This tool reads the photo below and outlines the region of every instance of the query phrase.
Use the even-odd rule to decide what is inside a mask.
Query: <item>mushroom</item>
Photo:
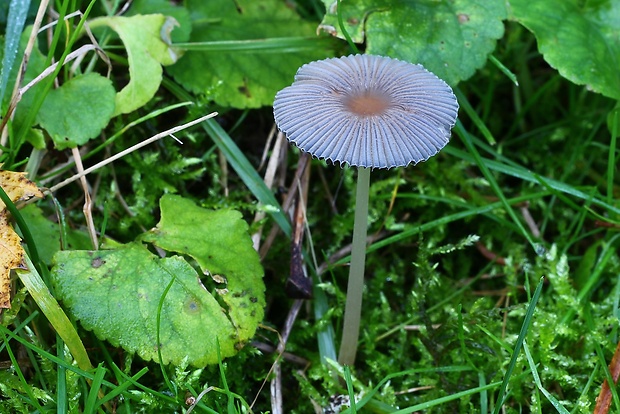
[[[277,92],[274,103],[274,115],[277,126],[294,145],[316,157],[336,163],[358,167],[354,226],[350,269],[345,308],[343,334],[338,358],[340,364],[354,365],[358,341],[364,280],[370,171],[375,168],[403,167],[427,160],[447,144],[457,116],[458,104],[450,86],[422,66],[387,57],[357,54],[338,58],[331,58],[305,64],[298,71],[292,85]]]

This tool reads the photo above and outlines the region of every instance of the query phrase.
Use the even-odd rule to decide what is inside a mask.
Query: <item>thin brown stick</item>
[[[501,265],[506,265],[506,263],[505,258],[502,257],[491,251],[481,242],[476,242],[475,245],[478,250],[484,257],[493,262],[497,263]]]
[[[612,397],[612,393],[607,379],[605,379],[600,392],[596,400],[596,405],[593,414],[607,414],[611,405]],[[611,362],[609,366],[609,370],[615,385],[617,384],[620,373],[620,341],[618,344]]]
[[[529,203],[528,203],[524,206],[519,207],[520,210],[522,215],[532,234],[535,238],[540,238],[541,234],[537,224],[536,223],[529,210]]]
[[[84,195],[84,199],[83,212],[85,217],[90,238],[94,250],[98,250],[99,245],[93,218],[92,213],[92,202],[89,189],[89,186],[85,176],[81,176],[80,180]],[[76,164],[76,168],[79,174],[84,171],[80,154],[77,147],[72,149],[72,153]]]
[[[276,350],[278,355],[274,363],[270,369],[266,377],[269,378],[279,364],[285,351],[286,343],[294,325],[294,323],[301,308],[303,301],[299,300],[295,300],[287,316],[281,336],[275,329],[264,326],[262,327],[278,334],[279,341]],[[250,411],[255,404],[266,382],[266,379],[261,385],[253,401],[250,406]],[[276,412],[272,407],[272,412]],[[274,380],[279,377],[275,376]],[[276,405],[279,402],[275,401]],[[272,406],[274,401],[272,399]],[[280,407],[281,405],[281,399],[280,401]]]
[[[298,185],[299,194],[297,199],[293,224],[293,236],[291,240],[291,253],[290,272],[287,280],[285,289],[289,297],[297,299],[310,299],[312,296],[312,280],[306,275],[303,257],[302,248],[304,232],[307,222],[305,214],[309,183],[310,173],[310,167],[309,163],[304,172]],[[310,158],[309,153],[303,153],[302,158]]]
[[[284,351],[281,355],[283,360],[287,361],[305,368],[309,366],[310,362],[308,359],[302,357],[292,353]],[[264,342],[252,341],[250,345],[265,353],[273,353],[277,352],[277,346],[272,345]]]
[[[281,356],[285,349],[287,341],[302,304],[302,300],[296,300],[290,310],[282,333],[282,337],[277,349],[279,356],[274,365],[275,376],[270,385],[270,389],[272,390],[271,397],[271,402],[272,412],[275,414],[283,414],[282,387],[282,377],[280,361],[281,361]]]
[[[336,262],[350,254],[352,249],[352,245],[348,244],[334,253],[324,262],[317,268],[317,274],[321,275],[328,269]],[[380,232],[374,234],[367,237],[366,241],[367,245],[371,245],[375,242],[387,236],[389,232],[385,230],[381,230]]]
[[[301,157],[294,177],[288,192],[282,204],[282,211],[287,212],[290,208],[297,195],[298,184],[305,169],[310,162],[310,158]],[[259,252],[261,259],[265,257],[269,249],[264,246],[270,247],[281,228],[274,226],[271,230]]]
[[[274,144],[272,154],[268,162],[264,177],[264,181],[267,188],[271,189],[275,180],[275,177],[280,159],[281,149],[285,141],[283,134],[279,134]],[[253,244],[256,251],[259,251],[262,232],[262,226],[256,233],[252,235]],[[266,215],[265,211],[261,210],[256,213],[254,220],[255,223],[263,220]],[[271,142],[271,138],[269,138],[267,142]]]
[[[319,177],[323,186],[324,194],[328,201],[331,211],[333,215],[339,215],[336,205],[336,200],[332,194],[327,181],[325,177],[324,170],[323,168],[318,168],[317,171]]]

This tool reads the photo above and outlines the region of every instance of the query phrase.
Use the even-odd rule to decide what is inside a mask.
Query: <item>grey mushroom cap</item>
[[[318,158],[358,167],[385,168],[405,166],[427,160],[447,144],[458,113],[458,103],[450,86],[422,66],[386,57],[371,55],[351,55],[346,57],[326,59],[305,64],[299,69],[292,85],[277,92],[274,103],[274,115],[277,126],[291,142],[304,151]]]

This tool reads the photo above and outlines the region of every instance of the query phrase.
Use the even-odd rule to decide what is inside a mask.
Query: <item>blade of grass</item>
[[[488,412],[488,394],[487,389],[484,389],[480,391],[480,414],[487,414]],[[479,382],[479,388],[483,388],[487,386],[486,380],[484,372],[480,371],[478,372]]]
[[[90,388],[84,408],[84,413],[95,413],[97,405],[97,398],[100,391],[101,387],[106,371],[102,364],[99,364],[95,371],[94,378],[90,386]]]
[[[508,78],[512,81],[514,85],[518,87],[519,85],[516,75],[511,71],[493,55],[489,55],[489,60]]]
[[[18,276],[50,323],[65,342],[80,368],[86,370],[93,369],[87,352],[75,328],[47,287],[43,281],[29,257],[25,254],[25,260],[29,270],[15,269]]]
[[[594,287],[599,281],[608,262],[617,254],[617,250],[614,244],[620,238],[620,234],[615,234],[609,241],[605,243],[602,251],[592,273],[584,285],[580,290],[577,297],[578,301],[586,305],[588,304],[588,299],[594,288]],[[577,312],[577,309],[570,309],[565,314],[560,323],[564,325],[568,324],[574,317]]]
[[[41,314],[38,312],[40,311],[36,310],[31,313],[22,321],[14,327],[13,332],[14,335],[17,335],[37,317]],[[0,351],[1,353],[4,349],[4,343],[0,343]],[[3,321],[3,324],[10,325],[7,321]],[[11,321],[14,322],[16,321]]]
[[[217,341],[217,348],[218,364],[222,386],[224,388],[220,392],[226,395],[227,399],[227,414],[237,414],[238,412],[235,407],[235,399],[239,399],[244,405],[247,410],[250,406],[238,395],[232,392],[229,388],[228,382],[226,377],[226,373],[220,351],[219,341]]]
[[[342,9],[340,5],[341,0],[337,0],[337,18],[339,27],[342,33],[350,48],[352,53],[359,54],[359,50],[353,41],[345,27],[341,11]]]
[[[347,388],[347,391],[349,398],[351,414],[357,414],[357,411],[355,399],[355,394],[351,374],[350,367],[344,364],[343,369],[344,377]]]
[[[482,135],[487,141],[491,145],[495,145],[496,141],[492,134],[483,121],[478,115],[467,99],[465,95],[461,92],[459,88],[455,88],[454,92],[457,97],[459,103],[459,107],[463,109],[477,128],[478,128]]]
[[[156,319],[156,332],[157,344],[162,343],[160,335],[162,309],[164,304],[164,301],[169,291],[172,287],[176,279],[175,275],[170,272],[162,266],[162,270],[170,275],[170,281],[164,290],[159,300],[158,305]],[[163,379],[169,390],[173,395],[177,396],[177,389],[173,385],[170,380],[167,374],[166,366],[163,362],[161,351],[162,347],[158,347],[158,360]],[[218,350],[219,348],[219,341],[218,343]],[[219,357],[219,351],[218,354]]]
[[[503,202],[495,202],[487,205],[474,208],[467,208],[467,210],[444,216],[436,220],[430,221],[408,229],[376,242],[367,247],[367,253],[375,251],[391,244],[400,242],[411,237],[427,230],[469,217],[487,213],[503,206]],[[549,194],[549,192],[546,191],[512,198],[507,200],[508,205],[517,204],[531,199],[535,199]],[[334,263],[335,266],[349,262],[351,256],[346,256]],[[446,199],[439,199],[444,201]]]
[[[536,385],[537,387],[560,414],[569,414],[569,411],[550,393],[543,386],[541,382],[540,378],[536,369],[536,365],[530,352],[526,341],[523,342],[523,349],[525,354]]]
[[[609,204],[613,204],[614,198],[614,172],[618,165],[616,161],[616,154],[617,138],[619,133],[620,123],[620,106],[617,105],[611,113],[611,137],[610,146],[608,154],[608,161],[606,179],[607,177],[607,201]]]
[[[590,196],[588,199],[584,200],[585,202],[583,206],[579,206],[563,194],[558,192],[552,188],[546,180],[546,179],[536,174],[534,174],[535,177],[542,186],[551,190],[555,196],[567,205],[572,208],[580,214],[582,214],[584,211],[588,213],[592,216],[602,221],[608,221],[609,219],[603,215],[596,213],[590,206],[592,203],[596,189],[592,188],[590,192]],[[578,221],[578,228],[580,228],[580,224]]]
[[[327,37],[285,37],[281,38],[252,39],[244,40],[231,40],[200,42],[184,43],[173,43],[172,47],[186,51],[217,52],[252,53],[290,53],[327,48],[334,44],[334,39]]]
[[[499,414],[506,398],[506,394],[509,381],[516,365],[517,359],[524,341],[527,335],[536,306],[541,294],[544,280],[544,277],[541,277],[537,287],[528,306],[519,335],[515,344],[509,364],[500,388],[493,413],[495,414]]]
[[[43,408],[41,407],[30,386],[25,378],[23,373],[11,347],[7,338],[5,334],[3,334],[2,337],[5,349],[8,353],[11,365],[18,377],[23,389],[27,395],[29,400],[29,403],[35,407],[39,412],[43,412]],[[3,331],[6,328],[2,327]]]
[[[474,325],[483,332],[499,345],[501,347],[508,352],[512,352],[513,348],[508,345],[510,344],[508,344],[500,338],[493,334],[493,333],[483,326],[479,324]]]
[[[193,397],[197,399],[196,404],[189,407],[185,414],[191,414],[195,408],[199,408],[206,412],[210,414],[221,414],[204,405],[201,400],[202,396],[206,395],[210,390],[209,388],[213,389],[212,387],[208,387],[208,388],[199,393],[190,385],[188,385],[188,391]]]
[[[0,104],[2,103],[8,82],[9,77],[16,59],[18,52],[21,35],[25,24],[27,14],[30,4],[30,0],[11,0],[8,10],[7,23],[6,22],[4,53],[2,61],[2,67],[0,70]]]
[[[386,376],[371,390],[365,393],[361,399],[356,402],[356,408],[360,409],[371,403],[375,394],[379,393],[381,388],[392,379],[408,375],[431,373],[437,373],[471,371],[471,367],[465,366],[447,366],[443,367],[435,367],[414,369],[393,373]],[[335,368],[338,373],[343,377],[344,377],[343,367],[339,366],[335,361],[332,360],[327,363]],[[349,408],[340,414],[351,414]],[[499,385],[498,381],[495,386]],[[395,413],[397,410],[393,410]]]
[[[317,332],[317,338],[321,362],[326,363],[328,359],[337,360],[337,355],[335,343],[335,332],[332,323],[321,323]],[[321,321],[330,309],[328,300],[324,290],[319,287],[321,282],[320,278],[316,274],[313,266],[313,307],[314,317],[316,321]]]
[[[588,394],[593,383],[597,380],[598,376],[599,365],[596,364],[588,378],[588,380],[582,390],[580,396],[577,401],[579,402],[574,405],[573,411],[572,409],[571,414],[576,414],[583,407],[578,403],[588,401]]]
[[[111,366],[117,378],[118,385],[112,388],[112,390],[108,393],[99,401],[99,405],[102,405],[116,398],[121,394],[128,390],[132,386],[136,384],[138,380],[148,372],[148,368],[143,368],[137,373],[132,376],[130,380],[119,380],[127,377],[126,374],[120,375],[116,375],[120,371],[116,365],[113,363],[109,366]],[[104,382],[102,385],[106,385]]]
[[[459,303],[457,308],[458,326],[458,330],[457,334],[459,342],[461,348],[461,352],[464,356],[468,364],[473,369],[477,368],[475,364],[471,359],[465,343],[464,330],[465,330],[464,325],[462,313],[462,303]]]
[[[102,404],[109,401],[117,396],[131,385],[145,393],[151,395],[155,398],[160,399],[168,403],[175,404],[179,402],[173,397],[172,397],[166,392],[161,392],[150,388],[136,381],[148,372],[148,368],[144,368],[137,373],[130,377],[119,369],[116,364],[112,364],[112,369],[118,377],[125,379],[126,382],[118,386],[114,385],[111,388],[115,390],[105,396],[106,397],[99,402]],[[136,393],[124,393],[125,398],[130,398],[140,403],[142,397]],[[108,383],[104,382],[103,384],[109,387]],[[116,389],[122,386],[121,390]]]
[[[615,246],[616,241],[620,238],[620,234],[615,234],[608,242],[604,244],[603,250],[601,253],[600,260],[596,263],[594,271],[588,279],[586,283],[579,292],[577,299],[580,301],[584,301],[590,294],[602,275],[606,267],[608,261],[617,254],[617,246]]]
[[[0,124],[0,161],[6,169],[10,169],[5,161],[12,151],[16,150],[13,145],[13,137],[6,128],[7,121],[13,118],[13,114],[19,98],[19,90],[25,75],[26,66],[28,62],[34,46],[36,37],[36,33],[32,33],[39,29],[46,12],[49,0],[42,0],[39,4],[36,16],[32,25],[32,30],[24,51],[15,82],[15,86],[11,98],[11,102],[8,107],[6,113],[2,113],[2,118]],[[7,147],[7,137],[10,144]]]
[[[540,248],[536,242],[532,238],[519,219],[509,203],[487,165],[485,160],[481,157],[475,146],[474,146],[468,133],[463,126],[461,122],[457,120],[457,123],[455,129],[469,152],[469,153],[473,155],[475,161],[497,196],[501,201],[506,211],[512,219],[519,229],[521,233],[529,243],[534,251],[538,254],[540,253]]]
[[[94,374],[91,372],[83,370],[62,358],[60,358],[38,347],[27,340],[20,337],[5,327],[0,324],[0,333],[10,337],[25,347],[40,355],[40,357],[46,359],[59,366],[61,366],[67,370],[88,380],[94,380]],[[152,394],[157,394],[157,398],[162,398],[169,402],[175,402],[176,400],[167,395],[148,388],[137,382],[144,374],[148,372],[148,368],[144,368],[136,374],[130,377],[113,365],[113,367],[119,375],[129,381],[135,386]],[[119,385],[103,380],[102,384],[114,390]]]
[[[409,414],[423,410],[427,410],[433,407],[452,401],[465,397],[490,390],[496,388],[500,385],[499,381],[480,387],[474,388],[464,391],[453,394],[430,401],[412,406],[407,408],[396,411],[392,414]]]
[[[560,181],[545,177],[544,179],[549,186],[556,190],[573,196],[583,200],[590,200],[591,198],[592,203],[606,209],[608,212],[620,215],[620,208],[608,203],[605,201],[596,197],[592,198],[590,194],[586,193]],[[483,159],[485,165],[488,169],[531,182],[539,183],[538,176],[527,169],[522,167],[518,167],[511,166],[489,159]],[[467,161],[475,162],[474,156],[464,151],[460,150],[448,145],[442,150],[446,153]]]
[[[56,387],[57,405],[57,413],[65,413],[69,411],[69,407],[67,389],[67,379],[66,370],[63,366],[58,366],[56,375],[57,381]],[[56,333],[56,352],[59,358],[63,358],[65,351],[64,342],[60,336]]]

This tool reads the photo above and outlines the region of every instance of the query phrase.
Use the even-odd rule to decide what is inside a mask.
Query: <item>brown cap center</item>
[[[350,97],[345,101],[345,105],[348,110],[354,114],[360,116],[370,116],[381,115],[390,105],[390,101],[387,97],[374,93],[366,93]]]

